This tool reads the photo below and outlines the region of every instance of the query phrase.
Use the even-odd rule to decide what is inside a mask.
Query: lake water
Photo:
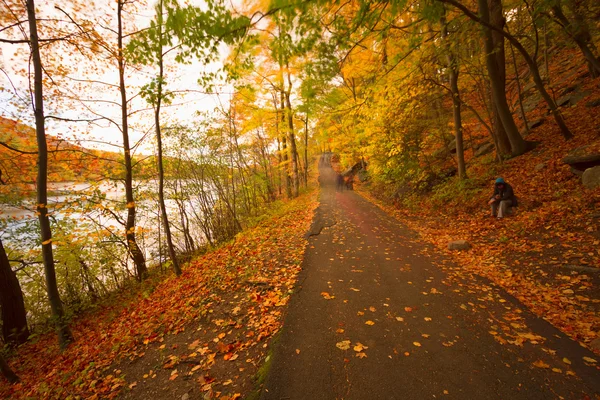
[[[86,208],[74,201],[83,197],[89,200],[100,200],[99,194],[102,194],[101,202],[107,208],[113,211],[117,208],[117,204],[125,204],[125,193],[123,183],[105,181],[98,184],[79,182],[53,182],[48,184],[48,190],[52,195],[48,197],[48,209],[55,220],[64,220],[68,218],[77,222],[79,228],[89,226],[91,230],[102,226],[124,237],[124,228],[110,213],[97,209]],[[0,232],[3,242],[7,245],[25,250],[39,239],[39,230],[24,229],[27,225],[38,224],[34,209],[36,202],[34,198],[28,199],[18,206],[4,204],[0,204],[0,219],[1,225]],[[158,204],[156,200],[144,200],[136,202],[136,226],[143,228],[143,233],[138,235],[140,243],[148,261],[158,261],[159,233],[160,221]],[[180,248],[184,248],[183,235],[176,229],[179,225],[180,217],[179,210],[174,200],[169,200],[166,193],[167,200],[165,201],[175,243]],[[158,185],[156,181],[135,182],[136,192],[155,192]],[[197,226],[191,226],[192,235],[197,244],[203,241]],[[123,221],[126,217],[126,210],[116,212]],[[137,195],[138,199],[144,197]]]

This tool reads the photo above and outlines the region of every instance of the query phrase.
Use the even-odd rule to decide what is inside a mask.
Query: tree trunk
[[[504,37],[496,31],[492,31],[492,37],[494,52],[494,57],[498,71],[499,79],[498,83],[501,89],[502,93],[506,93],[506,67],[505,56]],[[501,155],[506,155],[511,153],[511,144],[503,124],[498,109],[493,98],[491,102],[493,112],[494,130]],[[502,4],[500,0],[488,0],[490,16],[490,23],[500,29],[504,29],[505,21],[503,14]]]
[[[23,294],[17,276],[12,270],[6,252],[0,238],[0,308],[2,312],[2,332],[5,343],[10,343],[21,344],[27,341],[29,333],[26,316],[26,311],[23,298]]]
[[[305,189],[308,185],[308,135],[309,137],[308,130],[308,121],[309,115],[307,110],[306,114],[305,125],[304,146],[304,179]]]
[[[180,276],[182,272],[178,262],[172,238],[164,197],[164,171],[162,149],[162,139],[160,121],[160,114],[163,95],[162,91],[163,85],[164,67],[163,62],[162,45],[158,45],[158,55],[159,71],[157,93],[155,108],[155,128],[157,143],[157,157],[159,181],[158,196],[167,247],[174,271],[177,276]],[[158,6],[160,12],[157,13],[159,42],[162,43],[162,15],[163,7],[161,1]]]
[[[486,62],[492,91],[492,96],[500,119],[508,137],[510,143],[513,156],[521,155],[527,151],[527,146],[520,134],[509,109],[506,98],[503,80],[498,70],[497,61],[494,52],[494,42],[491,29],[484,26],[483,29],[486,58]],[[487,0],[478,0],[480,11],[481,20],[489,24],[489,13]]]
[[[518,68],[514,51],[512,44],[510,44],[511,55],[512,57],[515,74],[515,78],[517,86],[519,107],[524,126],[524,131],[529,134],[528,121],[525,112],[522,99],[521,87]]]
[[[2,373],[10,383],[15,383],[19,381],[19,378],[10,368],[1,354],[0,357],[0,370]]]
[[[288,87],[285,92],[286,108],[287,109],[288,135],[290,146],[290,153],[292,165],[292,178],[293,196],[296,197],[299,195],[299,180],[298,157],[293,120],[293,115],[290,98],[292,88],[291,75],[289,71],[289,65],[286,65],[287,73]]]
[[[573,39],[586,59],[591,76],[594,78],[600,75],[600,60],[593,54],[594,46],[591,40],[591,36],[583,20],[583,18],[579,17],[579,23],[571,23],[563,12],[560,1],[557,1],[552,7],[553,12],[555,17],[568,35]],[[575,11],[576,19],[578,14]]]
[[[286,133],[285,135],[285,129],[281,136],[282,148],[282,155],[284,166],[284,174],[286,194],[288,198],[292,198],[292,180],[289,171],[288,154]],[[285,92],[283,88],[283,72],[281,72],[281,81],[282,87],[280,92],[281,100],[280,98],[281,106],[281,119],[282,127],[285,127],[286,122],[285,99]],[[282,69],[282,67],[279,68]]]
[[[453,104],[453,119],[457,153],[458,173],[459,179],[466,179],[467,177],[464,155],[463,132],[461,117],[461,102],[458,84],[459,70],[451,48],[448,42],[448,34],[445,16],[443,15],[440,20],[442,27],[442,38],[445,48],[449,79],[450,79],[450,87]]]
[[[125,66],[123,48],[122,13],[126,0],[119,0],[117,16],[118,18],[118,57],[119,79],[119,86],[121,98],[122,131],[125,169],[125,182],[124,182],[127,207],[127,217],[125,229],[126,235],[126,239],[129,253],[135,265],[136,271],[136,278],[140,281],[144,280],[147,276],[148,272],[144,255],[137,244],[135,228],[136,212],[136,207],[133,194],[133,178],[132,165],[128,132],[128,119],[127,98],[125,82]]]
[[[481,17],[478,16],[456,0],[437,0],[441,2],[450,4],[461,10],[466,15],[471,19],[483,25],[486,48],[486,53],[488,53],[487,61],[493,50],[490,31],[495,30],[500,33],[519,51],[526,62],[532,75],[536,87],[550,108],[554,118],[561,131],[561,133],[566,140],[571,139],[573,135],[567,126],[555,102],[545,89],[544,84],[539,72],[537,61],[533,59],[524,47],[515,37],[504,31],[500,31],[489,23],[489,13],[487,9],[487,3],[483,0],[477,0],[480,7]],[[511,137],[511,132],[507,131],[512,147],[515,137]],[[506,118],[505,113],[501,113],[503,123]],[[506,100],[503,93],[504,102],[506,105]],[[522,138],[519,133],[520,140],[524,142]],[[488,69],[491,67],[488,62]],[[485,13],[481,10],[486,9]],[[512,118],[509,111],[508,115]],[[494,80],[490,77],[491,82]],[[508,106],[506,108],[508,112]]]
[[[48,153],[45,130],[45,123],[43,99],[43,87],[42,66],[40,54],[34,0],[27,0],[27,9],[30,33],[30,42],[34,71],[34,105],[37,143],[38,147],[37,202],[36,208],[40,225],[42,246],[42,255],[45,273],[46,287],[53,317],[55,323],[61,349],[65,348],[72,341],[73,337],[65,318],[64,312],[57,285],[52,245],[52,236],[47,206],[47,187]]]

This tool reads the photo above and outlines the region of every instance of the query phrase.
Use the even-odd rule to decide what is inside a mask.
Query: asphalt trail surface
[[[491,283],[465,273],[418,239],[416,234],[352,191],[336,191],[335,174],[324,155],[320,163],[320,203],[308,236],[309,242],[296,292],[292,296],[283,329],[273,352],[271,366],[261,394],[261,399],[449,399],[594,399],[600,391],[600,374],[598,367],[584,357],[600,359],[531,313],[515,299]]]

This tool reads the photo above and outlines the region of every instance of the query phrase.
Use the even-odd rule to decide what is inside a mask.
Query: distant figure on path
[[[511,186],[505,182],[503,178],[500,177],[496,179],[494,187],[494,192],[488,203],[491,207],[491,216],[493,217],[502,218],[507,215],[511,207],[517,207],[517,199]]]
[[[339,191],[343,191],[345,183],[344,180],[343,176],[341,174],[337,174],[336,181],[336,190]]]

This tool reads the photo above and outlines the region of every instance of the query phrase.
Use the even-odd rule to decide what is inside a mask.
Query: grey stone
[[[582,176],[582,182],[585,187],[589,189],[593,189],[599,187],[600,187],[600,166],[594,166],[596,167],[589,168],[585,170]]]
[[[474,153],[474,157],[478,157],[491,153],[494,149],[495,147],[493,143],[489,143],[489,142],[478,148],[478,150]]]
[[[572,85],[564,89],[560,92],[560,96],[563,96],[576,90],[577,88],[578,90],[578,85]]]
[[[565,265],[564,267],[570,270],[581,272],[590,273],[598,273],[600,272],[600,268],[591,267],[587,266],[579,265]]]
[[[589,168],[595,167],[600,165],[600,153],[597,153],[590,149],[590,146],[581,146],[571,151],[567,156],[563,158],[563,162],[571,166],[571,171],[578,174],[583,174],[584,171]],[[580,171],[576,172],[574,170]]]
[[[527,113],[533,111],[537,106],[541,100],[541,96],[539,95],[534,95],[532,96],[527,98],[523,103],[523,107],[525,112]]]
[[[534,88],[535,88],[535,82],[530,82],[530,83],[524,86],[523,90],[523,94],[524,94]]]
[[[597,154],[590,151],[590,145],[578,147],[570,151],[568,155],[562,159],[565,164],[573,164],[582,162],[586,162],[594,160],[600,160],[600,154]]]
[[[457,240],[448,243],[448,249],[451,250],[467,250],[471,248],[471,245],[468,241],[464,240]]]
[[[536,170],[534,171],[539,171],[543,170],[546,166],[546,164],[544,163],[539,163],[541,164],[537,164],[534,169]]]
[[[542,125],[545,121],[545,118],[541,118],[536,120],[535,120],[528,123],[528,129],[530,129],[530,130]]]
[[[181,400],[189,400],[190,398],[189,394],[188,393],[184,393],[186,394],[182,395]]]
[[[559,106],[560,107],[569,105],[571,100],[571,94],[567,94],[567,95],[560,97],[556,102],[557,106]]]
[[[593,92],[589,91],[577,91],[571,95],[570,101],[570,105],[572,106],[576,104],[584,98],[588,96]]]
[[[599,98],[597,99],[596,99],[589,101],[584,105],[589,108],[596,107],[600,106],[600,98]]]
[[[577,176],[582,177],[584,171],[578,169],[573,167],[570,167],[570,172]]]

